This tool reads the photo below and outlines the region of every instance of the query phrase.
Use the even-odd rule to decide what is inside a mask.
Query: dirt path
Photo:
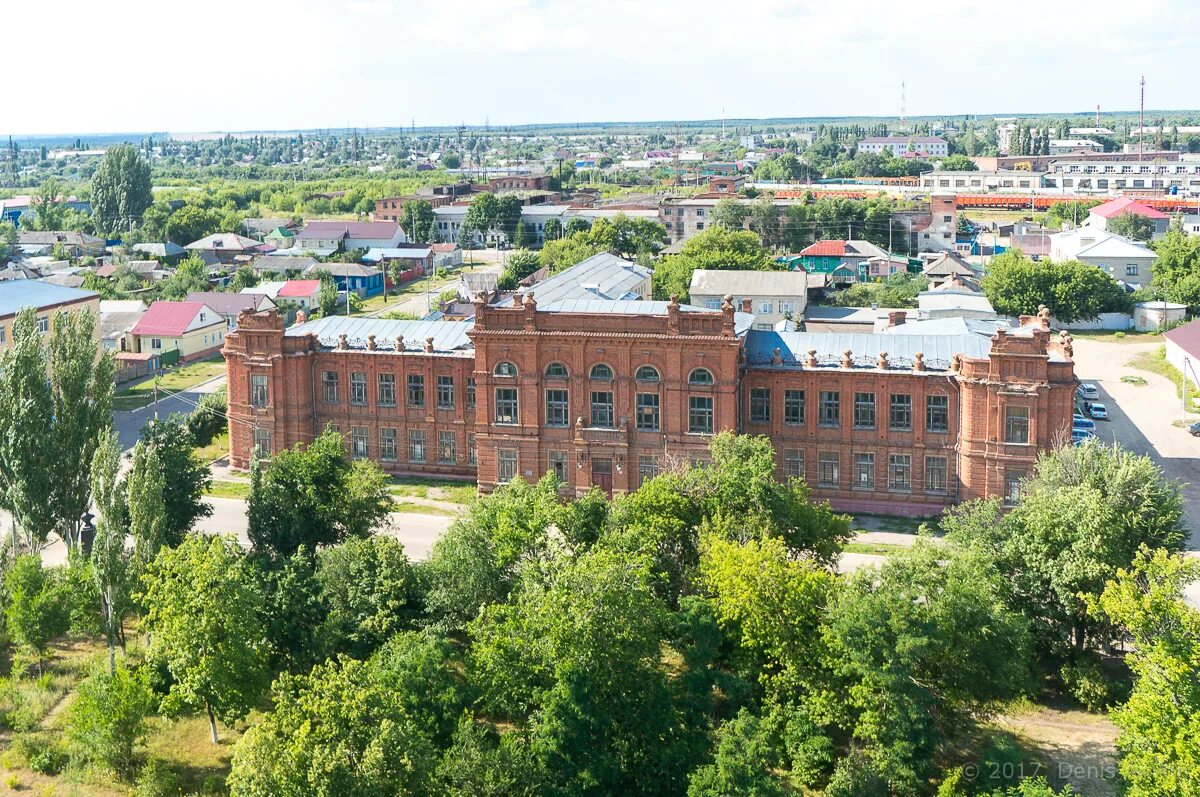
[[[1070,784],[1082,797],[1116,797],[1117,791],[1112,781],[1116,771],[1116,728],[1106,717],[1077,710],[1059,710],[1051,708],[1039,708],[1026,712],[998,717],[995,724],[1020,736],[1049,762],[1048,771],[1025,773],[1043,775],[1054,785]]]

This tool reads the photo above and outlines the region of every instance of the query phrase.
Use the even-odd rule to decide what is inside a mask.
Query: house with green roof
[[[283,227],[277,227],[264,236],[264,243],[268,244],[278,249],[287,249],[293,247],[295,240],[295,232]]]

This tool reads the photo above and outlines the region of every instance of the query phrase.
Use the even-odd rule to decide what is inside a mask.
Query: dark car
[[[1188,431],[1191,435],[1200,437],[1200,422],[1195,422],[1187,427]]]

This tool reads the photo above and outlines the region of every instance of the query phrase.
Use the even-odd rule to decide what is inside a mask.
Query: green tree
[[[1116,743],[1120,754],[1118,767],[1129,797],[1161,797],[1200,794],[1200,614],[1183,600],[1183,591],[1200,579],[1200,566],[1183,556],[1149,548],[1140,550],[1129,569],[1119,569],[1092,606],[1107,619],[1124,626],[1135,645],[1127,660],[1134,674],[1134,688],[1127,703],[1113,711],[1112,718],[1121,731]]]
[[[939,165],[939,169],[950,171],[977,171],[978,167],[975,162],[965,155],[955,154],[943,159],[942,159]]]
[[[299,444],[274,456],[268,466],[254,471],[247,512],[249,537],[257,551],[287,556],[293,555],[302,545],[311,549],[355,537],[367,537],[387,515],[387,492],[385,478],[377,465],[369,460],[348,460],[341,434],[328,429],[308,444]]]
[[[681,249],[680,253],[666,258],[655,268],[653,279],[655,297],[662,299],[677,296],[681,302],[688,299],[692,273],[697,269],[752,270],[768,270],[777,267],[766,253],[757,234],[749,231],[730,231],[721,226],[710,227],[688,239]]]
[[[630,218],[619,212],[612,222],[613,240],[610,251],[629,259],[640,252],[655,253],[667,242],[666,226],[655,220],[640,218]]]
[[[542,265],[538,254],[527,249],[517,249],[508,255],[507,262],[499,279],[499,287],[503,290],[515,290],[521,280],[537,271]]]
[[[34,202],[37,224],[39,229],[53,231],[62,230],[65,219],[66,205],[61,201],[66,199],[64,188],[60,181],[52,177],[46,180],[41,186]],[[28,227],[24,219],[22,224]]]
[[[120,774],[129,774],[135,763],[134,747],[147,737],[147,718],[155,706],[155,699],[145,671],[122,665],[109,673],[94,673],[79,683],[68,716],[66,734],[78,754],[86,760],[108,767]]]
[[[1076,227],[1088,219],[1090,209],[1100,204],[1101,200],[1073,200],[1055,202],[1051,204],[1047,212],[1045,222],[1046,226],[1051,228]]]
[[[208,269],[197,255],[191,255],[182,261],[170,275],[159,284],[159,296],[165,300],[180,301],[185,299],[188,293],[206,291],[211,288]]]
[[[92,460],[91,469],[92,496],[97,510],[96,533],[91,558],[94,576],[101,603],[101,619],[108,647],[110,675],[116,673],[115,645],[118,638],[123,642],[123,623],[131,608],[132,575],[130,571],[131,558],[125,544],[129,526],[129,513],[126,497],[126,484],[120,480],[122,450],[116,433],[109,428],[102,436]]]
[[[109,149],[92,177],[91,186],[91,203],[94,218],[98,228],[107,234],[130,230],[135,222],[141,220],[145,211],[152,203],[150,166],[142,157],[140,151],[131,144],[122,144]]]
[[[1126,211],[1109,220],[1107,226],[1108,231],[1137,241],[1149,241],[1154,235],[1154,223],[1152,219],[1132,212]]]
[[[551,273],[557,273],[605,250],[591,241],[586,231],[544,242],[539,254],[539,259],[542,266],[548,267]]]
[[[236,271],[230,284],[229,291],[235,293],[240,293],[245,288],[251,288],[256,286],[259,282],[259,278],[257,273],[251,266],[240,266]]]
[[[255,587],[239,545],[229,538],[189,536],[177,548],[161,550],[143,576],[144,591],[140,599],[146,607],[144,621],[150,640],[149,658],[164,665],[173,680],[163,706],[168,710],[203,709],[208,717],[212,742],[217,744],[217,719],[227,724],[244,717],[259,699],[267,682],[265,631],[262,621],[262,599]]]
[[[321,635],[331,649],[345,652],[357,658],[363,658],[418,617],[420,600],[415,574],[400,543],[391,537],[375,536],[365,539],[351,539],[318,551],[316,575],[327,611]]]
[[[462,225],[463,230],[480,236],[486,248],[490,233],[497,224],[499,211],[499,201],[495,195],[490,193],[483,193],[474,199],[469,206]]]
[[[1156,257],[1152,270],[1152,287],[1160,295],[1171,301],[1186,304],[1193,309],[1200,308],[1200,238],[1188,234],[1177,225],[1172,224],[1164,238],[1152,244]]]
[[[221,218],[218,213],[195,204],[186,204],[171,214],[166,222],[164,232],[168,240],[184,246],[220,231],[221,225]]]
[[[342,657],[317,666],[309,675],[281,675],[274,687],[274,710],[247,732],[234,749],[228,784],[232,797],[278,797],[282,795],[353,795],[357,797],[393,797],[397,795],[424,796],[435,762],[434,750],[420,723],[409,714],[400,695],[380,683],[371,664]]]
[[[409,200],[404,202],[400,224],[410,241],[418,243],[430,243],[436,240],[435,223],[435,216],[431,202],[424,200]]]
[[[710,214],[711,224],[722,226],[729,230],[742,230],[751,213],[749,207],[736,199],[727,197],[719,200],[714,206]]]
[[[453,152],[449,152],[442,155],[440,162],[443,167],[447,169],[458,169],[461,165],[461,156]]]
[[[718,735],[717,748],[713,763],[698,767],[689,778],[687,797],[784,797],[789,793],[772,773],[773,749],[762,722],[744,708],[735,719],[723,725]]]
[[[57,572],[43,568],[40,556],[36,554],[26,554],[18,557],[4,574],[4,586],[7,600],[4,612],[9,635],[24,652],[35,657],[40,674],[42,670],[42,663],[50,643],[67,631],[70,623],[69,597]]]
[[[208,466],[195,456],[192,435],[183,416],[173,415],[165,420],[152,421],[142,429],[141,443],[154,449],[160,464],[164,481],[163,490],[164,511],[161,517],[161,532],[164,545],[178,545],[185,535],[192,531],[197,521],[212,514],[212,508],[203,499],[212,479]]]
[[[1034,262],[1017,249],[1012,249],[992,259],[982,283],[983,291],[997,312],[1006,315],[1034,315],[1042,305],[1047,307],[1054,318],[1063,323],[1093,319],[1103,312],[1131,312],[1132,301],[1127,293],[1108,275],[1096,267],[1078,261],[1052,262]]]
[[[1041,654],[1064,656],[1111,640],[1113,629],[1088,612],[1087,601],[1097,598],[1120,568],[1129,568],[1142,545],[1178,551],[1187,537],[1182,524],[1182,503],[1179,484],[1167,479],[1150,458],[1091,441],[1081,446],[1066,446],[1043,455],[1022,487],[1018,506],[1002,517],[995,502],[968,504],[947,515],[942,524],[949,537],[966,544],[982,545],[996,560],[1009,583],[1007,602],[1030,619]]]
[[[523,205],[520,197],[514,194],[507,194],[497,197],[495,204],[495,227],[498,232],[509,245],[520,245],[517,239],[517,229],[521,219],[521,213]]]
[[[130,473],[126,482],[126,507],[130,533],[134,541],[134,561],[139,570],[145,568],[157,555],[161,549],[179,541],[168,538],[166,511],[166,475],[157,449],[144,441],[139,441],[134,448]]]

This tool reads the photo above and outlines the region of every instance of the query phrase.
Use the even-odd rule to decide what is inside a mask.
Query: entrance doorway
[[[602,489],[611,498],[613,494],[613,478],[612,474],[613,464],[611,458],[593,458],[591,470],[592,478],[592,484]]]

